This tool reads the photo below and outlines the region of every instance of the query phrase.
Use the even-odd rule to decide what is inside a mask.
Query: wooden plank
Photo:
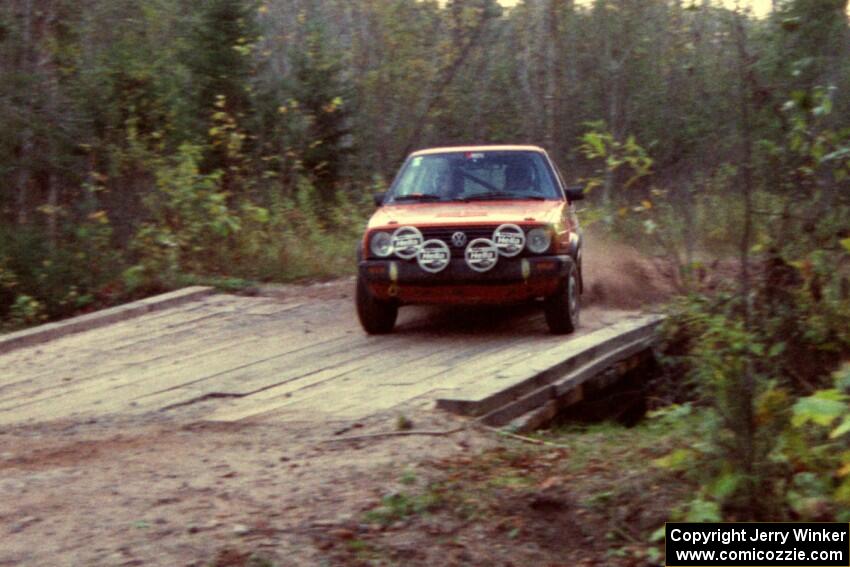
[[[322,372],[332,372],[352,361],[362,359],[366,349],[342,341],[332,345],[322,343],[302,352],[297,356],[276,357],[272,359],[257,361],[239,368],[211,376],[206,376],[189,384],[183,384],[178,387],[171,387],[139,396],[132,399],[139,406],[152,410],[156,410],[188,403],[212,394],[233,397],[260,393],[278,386],[294,383]]]
[[[571,340],[538,354],[533,360],[512,364],[490,379],[481,380],[437,400],[437,408],[465,415],[483,415],[552,382],[579,366],[598,356],[606,349],[615,349],[642,333],[651,332],[661,319],[651,316],[625,321]]]
[[[21,348],[39,344],[71,334],[102,327],[156,310],[170,307],[212,294],[215,289],[208,287],[194,286],[89,314],[76,317],[63,321],[48,324],[6,335],[0,336],[0,353],[4,353]]]
[[[65,390],[91,387],[96,389],[99,381],[104,378],[112,382],[116,374],[123,376],[135,373],[140,370],[155,373],[170,369],[182,360],[191,361],[210,354],[234,350],[244,354],[242,347],[253,343],[254,351],[262,351],[263,347],[280,343],[280,337],[259,338],[252,335],[246,335],[243,328],[222,328],[221,323],[239,315],[229,315],[194,330],[187,329],[161,336],[158,340],[162,345],[149,345],[146,339],[136,342],[134,352],[127,354],[120,352],[90,352],[69,358],[62,370],[58,374],[56,369],[35,374],[25,373],[17,380],[0,386],[0,404],[10,399],[20,398],[37,399],[38,394],[57,389]],[[109,337],[97,336],[91,340],[107,341]]]
[[[132,373],[106,374],[96,381],[89,381],[62,389],[51,390],[42,395],[0,404],[0,416],[6,413],[34,412],[36,407],[43,407],[44,411],[61,413],[62,409],[72,405],[76,407],[96,406],[111,407],[111,400],[122,400],[121,405],[126,405],[144,395],[199,381],[234,368],[258,363],[258,360],[246,359],[244,346],[252,344],[256,356],[261,352],[265,358],[281,357],[309,347],[311,339],[298,335],[298,340],[289,340],[286,344],[274,336],[263,340],[265,348],[257,348],[259,341],[253,340],[239,341],[230,348],[222,349],[220,345],[213,344],[207,349],[184,359],[132,369]],[[345,338],[343,333],[338,339]]]
[[[0,360],[6,368],[14,369],[14,373],[10,372],[4,373],[8,378],[0,384],[0,392],[8,391],[10,385],[17,385],[26,380],[37,381],[45,376],[57,378],[56,358],[62,358],[66,361],[61,369],[62,379],[77,377],[72,371],[75,364],[79,369],[78,374],[91,377],[113,369],[143,362],[152,356],[175,356],[184,346],[180,339],[198,340],[204,337],[204,330],[210,328],[216,333],[224,332],[219,327],[228,320],[240,317],[238,313],[216,317],[214,313],[203,317],[216,318],[214,326],[197,324],[204,318],[197,317],[186,320],[186,313],[181,310],[172,310],[178,312],[165,315],[158,313],[156,317],[183,319],[183,328],[178,328],[174,325],[162,326],[160,320],[153,327],[144,323],[149,316],[144,316],[127,323],[119,323],[108,328],[77,334],[48,343],[21,357],[10,355],[0,356]],[[188,309],[203,313],[207,309],[201,309],[196,305]],[[173,329],[168,333],[164,329]]]
[[[469,376],[492,375],[486,371],[505,367],[507,361],[518,364],[531,360],[538,354],[536,350],[545,351],[564,342],[563,338],[546,336],[542,342],[538,337],[524,337],[520,332],[518,337],[507,337],[495,342],[492,337],[470,337],[462,343],[446,338],[424,341],[433,352],[404,357],[388,348],[384,353],[369,352],[370,363],[342,367],[338,373],[333,373],[333,369],[323,371],[318,375],[324,377],[328,371],[333,378],[306,382],[311,388],[318,385],[333,388],[333,399],[345,400],[346,405],[339,407],[339,411],[361,407],[379,411],[420,397],[428,392],[441,390],[467,380]],[[300,391],[300,381],[293,381],[227,403],[227,411],[215,412],[209,419],[230,421],[255,418],[260,415],[295,406],[303,407],[313,399],[320,405],[322,396],[330,395],[323,392],[316,392],[308,397],[296,396]],[[351,388],[337,379],[354,378],[357,383]],[[417,350],[415,345],[408,345],[407,352]],[[398,340],[397,336],[382,338],[383,342],[393,339]]]
[[[484,415],[480,418],[483,423],[493,426],[504,425],[521,416],[543,406],[549,401],[569,397],[574,390],[583,386],[601,373],[619,362],[650,347],[654,338],[645,336],[636,340],[600,354],[553,383],[548,383]]]
[[[420,358],[435,355],[424,344],[419,348],[398,349],[405,341],[399,337],[388,337],[379,339],[361,337],[340,345],[334,345],[327,349],[305,351],[297,356],[273,360],[216,376],[214,383],[204,379],[204,384],[191,388],[172,389],[155,394],[155,404],[164,407],[187,402],[204,396],[213,391],[222,394],[262,400],[281,392],[283,396],[299,389],[300,380],[311,377],[317,373],[333,372],[339,368],[346,368],[349,363],[356,361],[371,376],[382,363],[382,355],[391,356],[395,369],[409,362],[414,362]],[[150,405],[150,399],[140,400],[142,404]]]
[[[233,422],[256,417],[284,408],[295,402],[301,402],[301,397],[293,401],[293,394],[304,391],[355,372],[363,368],[365,362],[361,360],[332,368],[328,368],[304,377],[296,381],[294,380],[256,394],[228,402],[208,416],[203,419],[207,421]]]
[[[462,359],[466,364],[467,371],[475,366],[480,358],[491,356],[492,351],[513,347],[510,343],[495,343],[485,340],[472,344],[466,343],[458,350],[456,341],[438,341],[437,345],[430,343],[409,344],[401,352],[397,347],[408,342],[399,337],[382,337],[379,343],[384,345],[379,349],[373,346],[363,352],[369,356],[363,357],[356,353],[357,362],[325,369],[300,379],[288,380],[265,390],[227,403],[227,411],[221,414],[215,413],[209,419],[229,421],[255,417],[259,414],[270,412],[278,405],[282,407],[291,405],[294,393],[329,382],[333,379],[349,376],[358,381],[355,391],[365,391],[367,397],[375,396],[375,392],[386,388],[397,394],[400,388],[394,386],[410,385],[413,398],[435,387],[432,382],[424,381],[433,376],[435,371],[421,372],[423,367],[430,369],[439,364],[440,371],[435,373],[445,380],[454,380],[447,372],[454,367],[456,359]],[[343,387],[336,381],[333,388]],[[408,398],[399,398],[401,403]]]

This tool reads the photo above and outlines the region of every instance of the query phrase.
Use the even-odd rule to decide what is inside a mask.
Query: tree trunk
[[[752,325],[751,310],[750,250],[753,230],[753,210],[752,197],[754,186],[752,171],[752,130],[750,84],[751,62],[747,47],[747,32],[742,21],[743,15],[737,10],[734,15],[733,31],[737,56],[737,93],[740,112],[739,116],[740,174],[744,213],[743,226],[740,243],[740,293],[742,302],[744,329],[749,331]],[[758,506],[757,487],[754,480],[754,473],[757,459],[755,409],[756,384],[751,355],[744,363],[744,373],[742,377],[740,404],[743,424],[741,453],[742,465],[747,483],[748,508],[755,516]]]
[[[21,132],[20,145],[17,162],[18,169],[17,180],[17,197],[16,201],[17,213],[17,221],[20,226],[28,223],[29,193],[31,181],[31,167],[34,148],[33,132],[29,124],[25,124]],[[22,39],[20,67],[25,71],[33,72],[34,65],[33,48],[33,0],[23,0],[22,27]],[[27,98],[27,107],[25,111],[31,116],[34,109],[34,97],[35,89],[32,89]]]
[[[548,31],[549,43],[548,47],[547,100],[546,147],[557,158],[561,156],[562,150],[562,133],[561,129],[562,111],[562,96],[564,69],[562,59],[564,55],[564,40],[561,22],[567,9],[567,0],[549,0],[548,11]]]

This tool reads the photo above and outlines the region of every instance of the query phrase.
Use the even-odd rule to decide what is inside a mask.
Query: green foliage
[[[757,268],[745,263],[747,271],[739,280],[739,287],[709,296],[697,294],[678,300],[667,333],[679,356],[670,357],[677,370],[687,369],[698,399],[706,408],[705,450],[694,453],[703,489],[694,504],[701,509],[703,501],[714,501],[725,514],[733,517],[825,519],[850,517],[843,483],[836,487],[836,470],[844,466],[845,436],[849,428],[846,370],[830,374],[850,353],[850,294],[846,291],[850,266],[841,242],[849,205],[837,197],[845,183],[843,160],[823,160],[826,155],[841,155],[848,135],[832,130],[822,119],[829,114],[831,103],[826,90],[815,88],[810,94],[795,93],[785,107],[791,125],[778,152],[784,152],[782,166],[797,183],[793,194],[774,196],[767,206],[780,204],[781,224],[756,226],[757,243],[752,249],[764,254]],[[797,201],[802,193],[808,202]],[[792,203],[796,214],[789,213]]]
[[[850,407],[847,396],[843,390],[850,375],[850,365],[846,364],[833,374],[833,388],[816,391],[812,395],[800,398],[794,405],[792,424],[786,433],[781,446],[783,458],[793,467],[794,473],[788,492],[788,503],[792,510],[801,517],[809,519],[834,518],[843,521],[850,517],[850,483],[847,479],[850,468],[850,447],[846,435],[850,429]]]
[[[715,503],[724,518],[800,518],[817,519],[845,517],[846,509],[828,504],[836,469],[844,464],[824,457],[841,453],[850,424],[846,389],[848,380],[846,370],[830,376],[837,363],[850,355],[850,338],[845,330],[850,326],[850,300],[840,292],[842,279],[818,270],[816,262],[803,262],[793,266],[768,260],[755,276],[751,293],[746,299],[730,292],[711,295],[692,294],[677,301],[665,326],[670,346],[676,346],[665,361],[677,373],[685,372],[690,396],[701,406],[702,429],[694,435],[701,441],[656,461],[659,466],[684,470],[703,486],[693,506],[702,511],[705,502]],[[815,251],[812,258],[820,258],[823,252]]]
[[[365,218],[363,209],[352,204],[341,194],[336,203],[321,206],[313,185],[305,178],[300,179],[298,189],[292,198],[277,197],[269,207],[262,207],[245,198],[232,198],[222,187],[222,178],[220,172],[202,173],[199,166],[200,148],[184,144],[174,159],[162,163],[156,174],[158,191],[146,197],[150,220],[139,227],[133,246],[140,263],[124,273],[124,280],[133,287],[170,287],[185,280],[185,274],[238,277],[254,280],[285,280],[308,277],[324,277],[349,273],[353,268],[354,250]]]
[[[306,178],[300,178],[294,197],[276,197],[267,209],[244,200],[240,207],[241,229],[234,236],[231,249],[235,252],[229,263],[229,273],[251,279],[283,281],[301,278],[329,277],[353,273],[355,253],[368,210],[363,203],[352,203],[341,192],[334,202],[322,205],[314,187]]]
[[[719,506],[714,502],[697,498],[691,502],[683,521],[690,522],[718,522],[722,520],[722,515]]]
[[[37,300],[25,294],[17,295],[14,302],[11,306],[9,319],[12,327],[31,325],[44,322],[47,318],[45,311],[44,305]]]
[[[156,172],[156,191],[146,197],[145,202],[150,214],[150,220],[141,226],[136,237],[134,248],[142,259],[144,268],[150,277],[160,278],[168,285],[180,272],[202,270],[207,266],[218,267],[223,259],[214,256],[227,242],[229,236],[240,229],[239,218],[231,211],[227,201],[228,195],[221,189],[219,172],[204,174],[200,172],[199,163],[201,156],[200,147],[183,144],[174,159],[162,163]]]
[[[252,55],[257,39],[253,14],[255,3],[242,0],[212,0],[203,3],[192,29],[191,38],[185,54],[194,87],[197,131],[202,134],[209,126],[210,118],[216,112],[224,111],[239,119],[252,111],[252,102],[248,82],[254,65]],[[208,148],[207,169],[227,168],[226,150],[212,143]]]
[[[353,108],[353,90],[344,78],[341,54],[332,48],[333,42],[325,27],[313,12],[305,16],[305,42],[293,52],[294,66],[294,93],[295,109],[304,119],[306,127],[298,152],[305,175],[310,176],[324,199],[331,199],[344,172],[348,155],[352,152],[349,125]]]
[[[847,412],[846,396],[837,390],[830,389],[828,390],[819,390],[813,395],[801,398],[794,404],[792,423],[793,427],[800,427],[810,422],[822,426],[829,426]]]
[[[62,226],[64,237],[61,245],[51,245],[45,234],[35,231],[8,232],[0,229],[0,327],[16,328],[44,322],[49,319],[63,317],[82,311],[110,304],[122,291],[113,284],[122,268],[121,258],[111,248],[112,227],[105,211],[97,210],[80,219],[76,225]]]
[[[588,130],[582,135],[579,150],[588,160],[599,160],[603,165],[597,176],[586,179],[586,187],[588,191],[605,184],[605,176],[618,175],[625,179],[620,185],[623,190],[627,190],[642,178],[651,174],[653,162],[643,147],[636,142],[635,137],[631,135],[624,141],[617,140],[601,121],[586,123]]]

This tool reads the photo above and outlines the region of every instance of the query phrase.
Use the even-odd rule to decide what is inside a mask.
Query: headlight
[[[526,238],[526,245],[529,251],[538,254],[546,252],[549,248],[551,244],[551,235],[549,230],[545,228],[535,228],[528,232]]]
[[[392,253],[391,240],[391,235],[386,232],[376,232],[371,236],[370,243],[370,250],[375,256],[382,257],[387,257]]]

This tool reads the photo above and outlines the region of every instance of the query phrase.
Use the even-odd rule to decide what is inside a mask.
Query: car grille
[[[452,235],[457,231],[463,232],[466,236],[466,244],[478,238],[484,238],[488,239],[492,238],[493,233],[498,225],[478,225],[471,227],[425,227],[420,229],[425,240],[438,239],[446,243],[449,247],[452,253],[452,258],[463,258],[466,246],[460,247],[456,247],[452,242]],[[524,251],[519,255],[525,255]]]

